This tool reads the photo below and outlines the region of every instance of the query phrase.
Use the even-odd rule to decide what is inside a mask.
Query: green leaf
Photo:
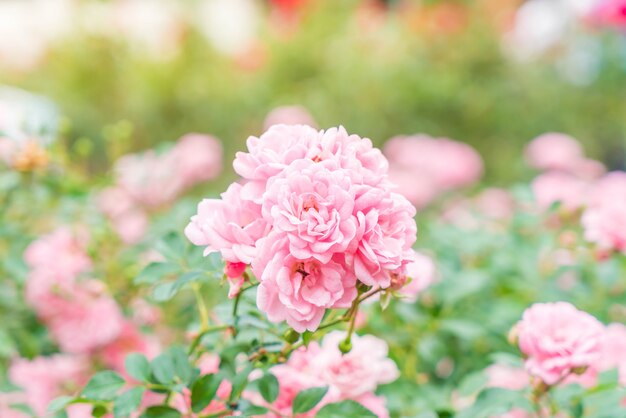
[[[298,393],[294,399],[292,409],[294,414],[302,413],[306,413],[312,409],[321,401],[328,391],[328,387],[317,387],[313,388],[307,389]]]
[[[153,290],[152,296],[155,301],[159,302],[163,302],[167,301],[171,299],[187,284],[196,281],[197,278],[203,275],[203,271],[192,271],[184,274],[177,280],[168,282],[162,283],[157,284]]]
[[[237,400],[243,392],[248,382],[249,375],[253,369],[253,365],[248,365],[245,369],[240,372],[238,372],[232,380],[232,388],[231,393],[229,399],[230,402]]]
[[[147,408],[141,416],[141,418],[181,418],[181,413],[175,409],[167,406],[153,406],[148,408]]]
[[[108,413],[108,410],[106,406],[102,405],[95,405],[92,410],[91,415],[92,413],[92,417],[98,418],[102,417]]]
[[[74,398],[69,396],[62,396],[54,399],[48,404],[47,411],[51,413],[54,413],[62,410],[70,403],[74,400]]]
[[[255,405],[250,402],[246,400],[240,400],[238,404],[238,409],[242,414],[243,416],[248,417],[253,417],[261,415],[266,414],[268,410],[267,408]]]
[[[132,353],[127,355],[125,359],[125,368],[129,375],[139,381],[144,382],[149,380],[151,373],[150,364],[147,359],[143,354],[139,353]]]
[[[91,378],[82,392],[82,395],[86,398],[96,400],[109,400],[113,398],[119,389],[120,389],[124,386],[125,382],[124,378],[118,374],[112,371],[103,371],[98,373]]]
[[[337,403],[334,403],[326,405],[316,414],[316,418],[343,418],[348,417],[371,418],[375,418],[378,416],[362,405],[352,400],[348,400]]]
[[[182,382],[186,384],[190,381],[193,375],[193,368],[189,361],[188,357],[185,350],[180,347],[173,347],[168,350],[171,357],[174,368],[174,373],[180,380]]]
[[[113,413],[115,418],[123,418],[128,417],[131,413],[136,411],[139,409],[144,393],[145,389],[142,387],[135,387],[123,393],[115,399],[113,407]]]
[[[215,396],[216,393],[221,382],[221,379],[216,375],[205,375],[195,381],[192,387],[191,402],[192,412],[198,413],[208,406]]]
[[[278,396],[279,390],[279,383],[276,377],[272,373],[268,373],[256,381],[257,383],[259,391],[264,400],[271,404],[275,401]]]
[[[134,280],[134,284],[154,283],[160,280],[166,276],[179,272],[181,268],[178,264],[166,262],[153,262],[146,266],[139,274]]]
[[[172,383],[175,375],[174,367],[174,362],[172,357],[169,352],[165,352],[155,358],[151,363],[152,374],[156,379],[159,383],[166,384]]]
[[[21,403],[17,403],[19,404],[10,404],[9,407],[10,409],[21,412],[31,417],[37,417],[37,416],[29,405]]]

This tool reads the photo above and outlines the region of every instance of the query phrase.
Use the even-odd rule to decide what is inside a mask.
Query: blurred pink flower
[[[48,234],[42,236],[30,244],[25,251],[24,255],[24,259],[27,265],[32,269],[45,269],[49,273],[54,272],[65,277],[74,277],[79,274],[91,269],[92,265],[91,261],[86,252],[88,236],[85,230],[80,230],[75,233],[68,227],[61,227]]]
[[[209,180],[217,178],[222,169],[222,146],[218,139],[210,135],[195,133],[190,133],[181,137],[171,151],[178,165],[178,171],[177,176],[181,176],[184,187],[190,187],[196,184]]]
[[[532,183],[532,190],[536,201],[539,207],[544,210],[549,209],[551,205],[559,202],[564,209],[571,211],[581,208],[586,204],[585,199],[590,185],[588,182],[562,172],[547,172],[536,177]]]
[[[21,359],[14,360],[9,368],[8,373],[10,381],[24,390],[25,403],[30,406],[37,415],[42,416],[46,415],[48,404],[55,398],[62,395],[72,394],[85,384],[89,375],[88,365],[84,358],[61,354],[56,354],[48,357],[37,357],[31,360]],[[75,414],[73,417],[90,415]]]
[[[626,253],[626,219],[626,172],[612,172],[603,177],[594,184],[589,197],[589,204],[582,217],[581,222],[584,229],[585,237],[588,241],[595,243],[602,249],[612,249]]]
[[[221,199],[204,199],[199,203],[197,214],[192,217],[190,222],[185,229],[185,234],[190,241],[196,245],[206,246],[205,255],[214,252],[219,251],[225,260],[235,263],[250,264],[257,253],[256,242],[268,233],[269,227],[261,215],[261,207],[249,200],[243,200],[241,196],[243,189],[239,183],[232,183],[226,192],[222,193]]]
[[[516,203],[510,192],[504,189],[496,188],[487,188],[473,198],[464,198],[453,201],[445,207],[442,217],[443,220],[452,224],[462,229],[471,230],[487,229],[501,226],[502,224],[511,219],[515,210]]]
[[[128,354],[135,353],[140,353],[146,356],[150,360],[158,355],[161,350],[160,346],[157,340],[150,336],[142,334],[136,325],[128,321],[124,321],[117,337],[102,348],[101,353],[102,359],[107,367],[112,369],[120,373],[125,374],[125,359]]]
[[[626,31],[626,0],[600,0],[595,3],[594,9],[591,12],[591,18],[596,24],[608,26],[624,31]]]
[[[401,193],[410,199],[412,203],[419,207],[426,205],[437,196],[447,191],[471,185],[479,180],[483,173],[483,163],[479,154],[470,145],[444,138],[434,138],[421,134],[409,136],[399,136],[392,138],[385,144],[384,151],[390,163],[390,175],[393,182],[399,183]]]
[[[245,272],[247,265],[243,263],[234,263],[226,261],[225,266],[224,273],[229,284],[229,290],[228,297],[232,299],[237,296],[240,292],[242,287],[245,282],[244,272]]]
[[[606,170],[604,166],[599,162],[585,157],[582,147],[578,141],[569,135],[551,132],[541,135],[530,142],[526,148],[525,153],[526,162],[532,167],[544,171],[558,171],[571,174],[573,176],[585,179],[593,179],[602,175]]]
[[[264,122],[264,129],[267,130],[272,126],[281,124],[288,125],[308,125],[316,129],[317,125],[311,114],[302,106],[282,106],[274,109],[268,114]]]
[[[532,376],[536,376],[548,385],[554,385],[580,368],[584,369],[596,363],[600,356],[604,327],[597,319],[585,312],[577,310],[573,305],[564,302],[538,303],[533,305],[524,312],[522,319],[516,326],[516,332],[520,349],[527,358],[525,364],[527,372]]]
[[[485,373],[488,379],[487,386],[492,387],[503,388],[513,390],[520,390],[530,385],[530,378],[526,371],[522,368],[503,364],[493,364],[486,369]]]
[[[411,303],[416,301],[420,293],[423,291],[435,282],[437,270],[434,260],[430,256],[416,251],[414,256],[414,260],[406,265],[404,274],[408,279],[405,285],[400,288],[397,292],[403,298],[400,300]]]

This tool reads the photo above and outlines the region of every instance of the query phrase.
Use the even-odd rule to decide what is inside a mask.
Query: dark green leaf
[[[54,413],[64,409],[69,403],[71,403],[74,398],[69,396],[62,396],[56,398],[49,403],[47,408],[48,412]]]
[[[138,284],[147,283],[154,283],[160,280],[166,276],[179,272],[181,268],[178,264],[165,262],[154,262],[145,267],[134,280],[134,283]]]
[[[192,411],[198,413],[208,406],[215,396],[216,393],[221,382],[221,379],[216,375],[204,375],[194,382],[192,388],[191,401]]]
[[[240,372],[236,374],[232,381],[232,388],[229,400],[234,401],[238,399],[248,383],[248,379],[249,375],[253,369],[253,365],[248,365],[245,369]]]
[[[141,416],[141,418],[181,418],[181,413],[175,409],[167,406],[153,406],[148,408],[147,408]]]
[[[103,405],[95,405],[92,410],[92,417],[99,418],[107,414],[108,413],[108,409]]]
[[[267,373],[257,381],[259,392],[265,401],[269,403],[273,403],[278,396],[279,390],[279,383],[276,377],[272,373]]]

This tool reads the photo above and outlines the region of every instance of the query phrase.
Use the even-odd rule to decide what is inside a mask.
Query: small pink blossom
[[[268,232],[268,225],[261,215],[261,207],[251,201],[241,199],[242,187],[239,183],[234,183],[221,195],[222,199],[204,199],[198,206],[198,212],[191,219],[185,230],[185,234],[190,241],[196,245],[206,246],[205,255],[214,252],[219,251],[225,260],[235,263],[250,264],[257,253],[256,242]]]
[[[516,326],[516,330],[520,349],[527,358],[525,362],[526,369],[529,374],[537,377],[547,384],[552,385],[565,378],[576,369],[589,367],[599,360],[601,349],[601,345],[603,334],[603,325],[591,315],[578,310],[571,304],[564,302],[554,303],[536,303],[524,312],[522,319]]]
[[[120,373],[125,373],[125,360],[127,355],[133,353],[140,353],[144,355],[149,359],[156,357],[160,351],[160,346],[157,340],[149,336],[142,334],[138,327],[129,321],[125,321],[122,325],[121,330],[117,337],[101,349],[101,356],[106,366]]]
[[[25,403],[30,406],[37,415],[45,417],[48,404],[56,397],[66,394],[73,394],[85,384],[89,373],[87,365],[84,358],[61,354],[57,354],[47,357],[37,357],[31,360],[19,359],[13,361],[8,372],[11,382],[24,390]]]
[[[227,261],[225,265],[224,273],[229,284],[229,290],[228,297],[232,299],[238,295],[246,280],[244,273],[246,269],[247,265],[243,263],[233,263]]]
[[[264,129],[267,130],[272,126],[281,124],[288,125],[307,125],[316,128],[316,122],[310,113],[302,106],[282,106],[274,109],[268,114],[264,122]]]

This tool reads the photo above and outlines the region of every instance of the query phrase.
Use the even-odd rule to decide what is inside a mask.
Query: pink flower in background
[[[401,296],[403,301],[411,303],[416,301],[420,293],[434,283],[436,279],[437,270],[434,260],[429,256],[416,251],[414,255],[414,260],[406,265],[403,275],[407,277],[403,286],[398,289],[397,293]]]
[[[525,153],[526,162],[532,167],[544,171],[557,171],[572,174],[570,175],[585,179],[593,179],[599,177],[605,172],[605,168],[600,162],[586,158],[582,147],[578,141],[572,137],[565,134],[552,132],[541,135],[530,142],[526,148]]]
[[[626,217],[626,172],[612,172],[597,181],[592,187],[588,207],[583,214],[581,221],[587,241],[593,242],[603,249],[612,249],[626,253]]]
[[[73,277],[90,269],[92,265],[91,261],[86,253],[88,237],[84,229],[73,233],[68,227],[61,227],[49,234],[43,236],[29,245],[24,254],[24,259],[26,263],[30,268],[35,269],[43,268],[49,272],[53,271],[65,277]]]
[[[263,216],[268,223],[273,225],[273,234],[288,238],[289,254],[302,261],[313,257],[322,263],[328,263],[335,254],[344,252],[352,242],[357,232],[357,218],[353,215],[355,202],[355,191],[351,181],[344,171],[338,170],[335,161],[315,162],[303,159],[294,162],[279,175],[272,178],[268,183],[262,207]]]
[[[591,18],[596,24],[608,26],[624,31],[626,30],[626,0],[600,0],[596,2],[594,9],[591,12]]]
[[[325,336],[319,352],[311,360],[310,365],[311,369],[317,371],[320,378],[338,392],[341,399],[355,399],[374,392],[378,385],[390,383],[397,379],[399,375],[398,367],[388,356],[388,347],[386,342],[373,336],[367,335],[361,336],[353,335],[351,339],[352,343],[352,350],[346,354],[342,354],[338,347],[341,341],[345,339],[347,333],[339,331],[334,331]]]
[[[496,188],[487,188],[473,198],[463,198],[459,200],[453,201],[445,207],[442,217],[444,221],[452,224],[462,229],[471,230],[485,229],[499,227],[507,221],[511,219],[515,210],[516,202],[510,192],[504,189]]]
[[[545,210],[550,208],[550,206],[558,202],[561,204],[564,209],[571,211],[581,208],[586,204],[585,199],[590,186],[589,182],[580,179],[568,174],[561,172],[547,172],[536,177],[533,181],[531,186],[536,201],[539,207]]]
[[[602,324],[595,318],[587,313],[578,310],[571,304],[564,302],[538,303],[533,305],[524,312],[522,319],[516,326],[516,330],[520,349],[527,358],[525,364],[528,373],[539,378],[548,385],[553,385],[573,373],[574,369],[586,368],[594,364],[599,360],[604,329]]]
[[[471,185],[479,180],[483,172],[483,163],[481,157],[473,148],[466,144],[445,138],[434,138],[420,134],[411,136],[399,136],[392,138],[385,144],[384,151],[390,163],[390,179],[401,186],[400,192],[408,198],[418,207],[423,207],[439,195],[447,191]]]
[[[224,259],[228,262],[250,264],[256,255],[256,242],[268,233],[268,226],[261,216],[261,207],[251,201],[242,199],[241,195],[243,188],[239,183],[234,183],[221,195],[222,199],[203,199],[198,206],[198,212],[191,219],[185,230],[185,234],[190,241],[196,245],[206,246],[205,255],[214,252],[219,251]]]
[[[626,386],[626,358],[623,353],[626,353],[626,326],[619,323],[612,323],[606,327],[602,343],[600,359],[596,367],[598,370],[608,370],[617,368],[619,372],[619,383]]]
[[[31,360],[23,359],[17,359],[13,361],[8,371],[10,381],[23,389],[25,403],[30,406],[37,415],[42,416],[46,415],[48,405],[54,398],[66,394],[72,394],[81,388],[87,381],[89,374],[88,366],[84,358],[61,354],[57,354],[47,357],[37,357]],[[87,417],[91,414],[81,415]],[[72,417],[82,416],[77,414]]]
[[[284,364],[272,367],[270,371],[276,376],[279,382],[279,394],[277,399],[271,406],[271,410],[289,415],[296,395],[301,391],[307,388],[329,386],[328,393],[312,411],[297,417],[311,417],[326,404],[349,399],[360,403],[381,418],[389,417],[384,398],[374,395],[378,385],[390,383],[398,378],[399,372],[394,362],[388,358],[388,347],[384,341],[372,336],[352,336],[352,350],[345,355],[340,352],[338,345],[346,336],[345,332],[336,331],[325,336],[321,345],[314,342],[293,352],[288,361]],[[246,394],[253,401],[259,401],[257,394]],[[273,418],[280,416],[270,412],[264,417]]]
[[[125,375],[125,359],[128,354],[135,353],[140,353],[146,356],[150,360],[157,356],[161,350],[159,343],[155,339],[150,336],[142,334],[136,325],[128,321],[124,321],[120,331],[116,338],[101,349],[101,357],[107,367]]]
[[[257,304],[260,310],[266,313],[270,321],[275,322],[285,321],[298,332],[312,331],[317,329],[327,308],[348,308],[356,295],[356,277],[339,262],[331,261],[323,262],[313,259],[302,261],[292,256],[289,252],[285,240],[278,240],[272,235],[260,242],[260,255],[253,265],[253,270],[260,281],[257,296]]]
[[[264,122],[264,129],[267,130],[272,126],[281,124],[288,125],[307,125],[316,128],[317,124],[312,116],[304,107],[295,105],[297,106],[283,106],[273,109],[267,116]]]
[[[486,369],[485,373],[488,379],[487,386],[492,387],[504,388],[514,390],[520,390],[530,385],[530,378],[526,371],[522,368],[503,364],[493,364]]]
[[[209,135],[196,133],[191,133],[185,135],[179,139],[174,148],[170,151],[178,163],[178,172],[177,176],[181,177],[182,182],[185,187],[189,187],[202,182],[217,178],[221,172],[222,168],[222,147],[220,141],[214,137]]]

